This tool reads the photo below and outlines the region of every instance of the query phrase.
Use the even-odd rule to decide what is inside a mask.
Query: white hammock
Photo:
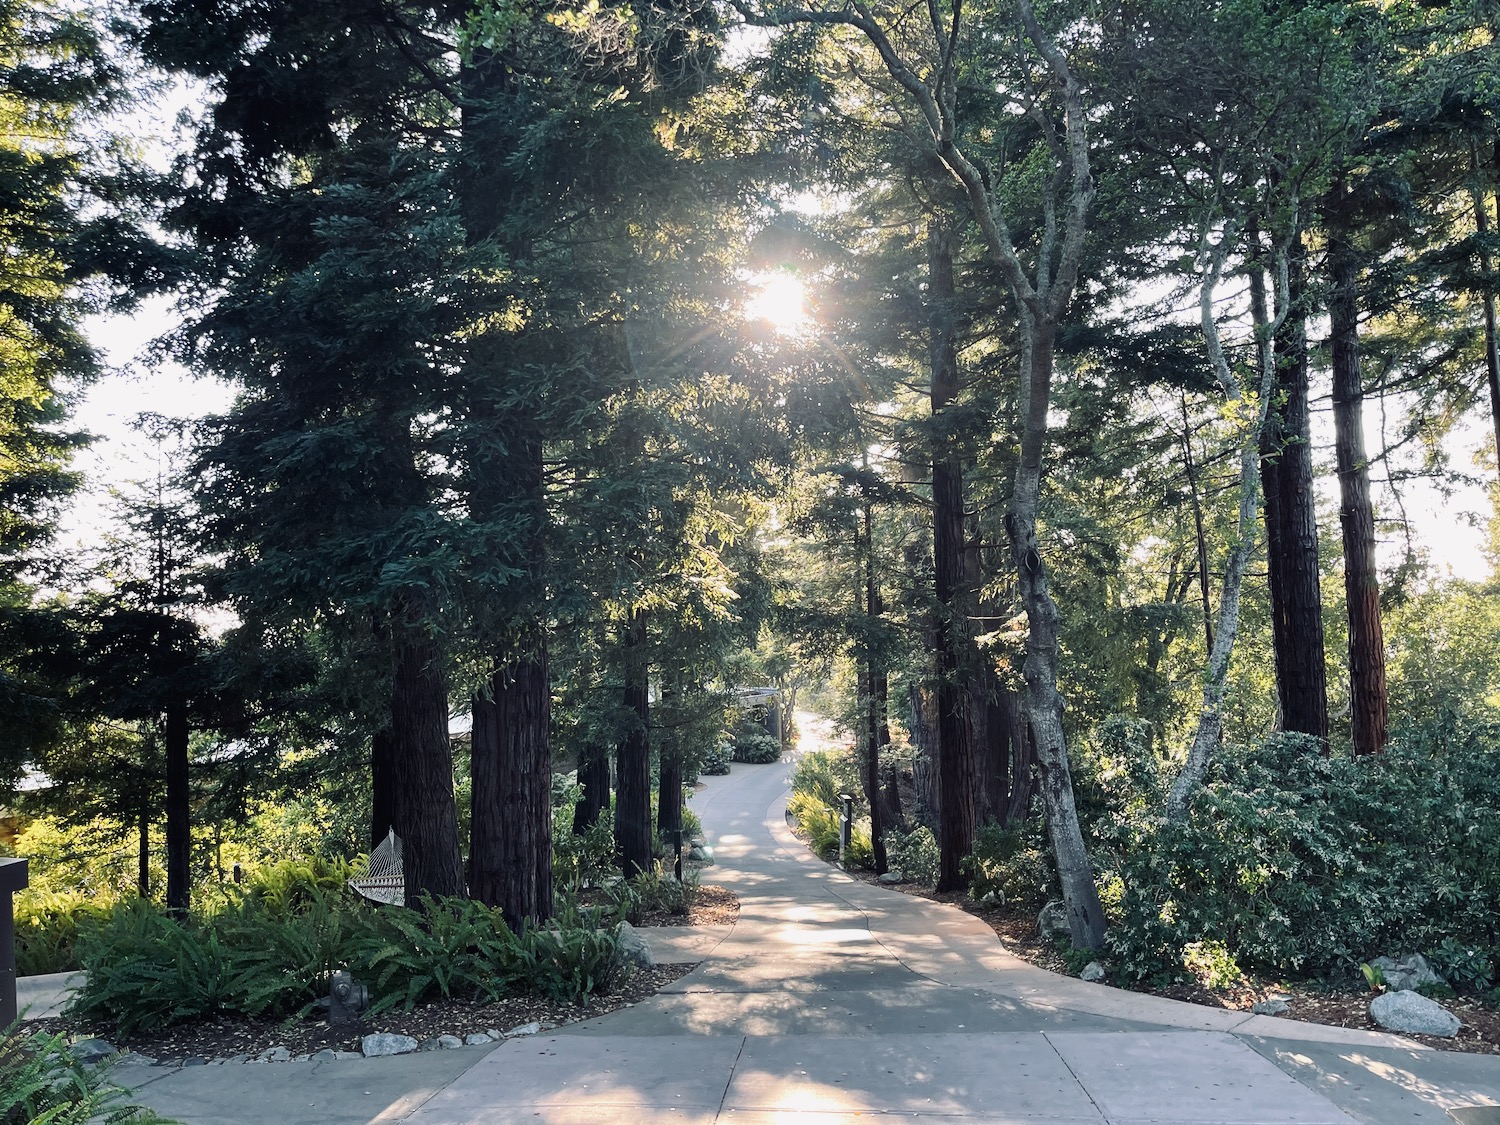
[[[355,892],[372,901],[388,905],[405,905],[405,885],[402,855],[402,842],[395,834],[393,829],[389,829],[387,837],[370,854],[365,875],[348,879],[348,884]]]

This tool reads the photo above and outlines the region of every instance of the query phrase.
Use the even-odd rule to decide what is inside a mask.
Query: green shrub
[[[109,1082],[109,1068],[82,1064],[74,1058],[62,1036],[21,1033],[12,1028],[0,1033],[0,1122],[57,1125],[86,1125],[121,1122],[173,1124],[147,1109],[129,1104],[130,1092]]]
[[[733,756],[732,749],[728,744],[720,742],[705,750],[697,772],[702,775],[725,775],[730,773]]]
[[[1400,949],[1442,949],[1445,938],[1469,950],[1488,951],[1500,944],[1500,772],[1493,767],[1500,752],[1500,725],[1435,723],[1406,733],[1382,754],[1361,759],[1324,755],[1317,744],[1302,736],[1280,734],[1249,750],[1226,747],[1183,823],[1119,819],[1112,842],[1123,859],[1119,917],[1108,938],[1118,970],[1137,979],[1179,974],[1183,952],[1191,943],[1219,942],[1245,967],[1283,973],[1348,975],[1375,954]]]
[[[422,912],[396,907],[375,908],[314,889],[294,910],[278,914],[278,904],[250,895],[209,917],[180,922],[143,902],[124,904],[80,940],[80,955],[88,975],[72,1006],[72,1013],[112,1022],[121,1034],[206,1016],[280,1017],[298,1014],[327,992],[330,973],[344,967],[371,988],[373,1012],[412,1005],[433,996],[493,999],[530,990],[552,997],[575,998],[607,985],[614,979],[600,960],[618,944],[618,924],[596,914],[572,913],[572,926],[603,926],[577,933],[561,918],[555,928],[533,928],[518,936],[508,928],[499,911],[467,899],[426,900]]]
[[[58,893],[28,889],[15,897],[15,949],[17,974],[22,976],[73,971],[79,967],[77,948],[80,931],[101,923],[107,918],[118,900],[111,897],[95,897],[82,892]]]
[[[565,817],[560,811],[554,820],[552,864],[554,880],[559,887],[575,889],[602,885],[615,871],[615,848],[611,813],[606,809],[598,820],[583,833],[575,835],[572,825],[572,808],[568,807]]]
[[[735,734],[733,753],[734,761],[752,764],[767,764],[780,761],[782,752],[781,744],[775,736],[757,727],[743,727]]]
[[[842,811],[841,793],[857,794],[857,788],[846,787],[852,780],[848,775],[853,768],[848,756],[827,752],[815,752],[804,755],[799,759],[793,775],[793,793],[787,808],[800,828],[808,834],[811,850],[829,862],[838,860]],[[845,853],[845,867],[872,869],[874,862],[869,820],[856,799],[854,810],[856,818],[851,827],[850,843]]]
[[[886,832],[885,841],[889,866],[900,873],[908,881],[928,886],[935,886],[938,877],[940,857],[938,844],[931,830],[924,826],[919,826],[907,833],[894,828]]]
[[[1053,896],[1056,878],[1050,852],[1042,836],[1043,827],[1039,819],[1017,826],[1003,827],[992,821],[980,828],[975,837],[974,849],[969,861],[971,878],[970,893],[976,901],[992,893],[1002,902],[1039,906]]]

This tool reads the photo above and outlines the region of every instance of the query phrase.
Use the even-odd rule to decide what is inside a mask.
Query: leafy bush
[[[793,775],[793,793],[787,807],[800,828],[810,837],[809,842],[814,852],[831,863],[838,859],[842,811],[841,792],[858,793],[855,788],[845,788],[846,772],[852,765],[846,757],[827,752],[815,752],[801,756]],[[846,867],[873,868],[873,850],[868,816],[860,816],[856,801],[856,818],[851,827],[851,842],[845,853]]]
[[[130,1092],[109,1082],[107,1067],[86,1066],[74,1058],[62,1036],[19,1033],[13,1028],[0,1034],[0,1123],[45,1123],[49,1125],[84,1125],[121,1122],[172,1124],[149,1110],[129,1104]]]
[[[331,972],[344,967],[371,987],[373,1012],[412,1005],[434,995],[492,999],[529,990],[572,999],[612,982],[602,958],[617,948],[618,925],[577,933],[561,920],[556,929],[531,928],[518,936],[510,930],[498,911],[467,899],[428,900],[422,913],[398,907],[370,908],[345,896],[314,891],[295,909],[279,914],[276,905],[252,895],[212,916],[180,922],[141,901],[120,906],[104,924],[82,936],[79,951],[88,976],[73,1005],[72,1012],[113,1022],[121,1033],[212,1015],[275,1017],[298,1014],[326,993]],[[597,915],[574,914],[573,926],[600,924]]]
[[[1407,949],[1442,949],[1444,939],[1483,952],[1500,945],[1500,772],[1493,768],[1500,750],[1500,725],[1433,724],[1407,732],[1383,754],[1363,759],[1327,756],[1307,737],[1281,734],[1250,750],[1226,749],[1183,823],[1121,819],[1114,824],[1124,889],[1109,940],[1119,970],[1138,979],[1179,974],[1184,950],[1192,943],[1219,942],[1245,967],[1317,975],[1348,974],[1374,954]]]
[[[703,757],[698,769],[700,775],[725,775],[730,773],[733,756],[731,748],[727,743],[719,742],[704,751]]]
[[[1039,906],[1053,896],[1056,878],[1050,852],[1041,836],[1043,829],[1040,820],[1032,820],[1021,826],[1003,827],[991,821],[976,832],[973,852],[969,861],[971,877],[970,893],[977,901],[992,893],[1003,902]]]
[[[29,890],[15,896],[15,948],[17,973],[24,976],[72,971],[78,968],[77,945],[80,931],[101,922],[108,917],[116,902],[112,897],[96,898],[81,892],[63,893]]]
[[[885,839],[888,861],[891,868],[899,872],[906,880],[928,886],[935,886],[938,877],[940,857],[939,846],[931,830],[924,826],[919,826],[908,832],[892,829],[886,832]]]
[[[734,761],[752,764],[767,764],[780,761],[782,750],[779,740],[768,732],[756,727],[743,727],[735,734],[733,753]]]
[[[602,885],[615,871],[615,848],[611,814],[608,810],[582,834],[575,834],[572,825],[572,809],[570,805],[564,817],[560,812],[554,820],[552,865],[554,880],[559,887],[575,889]]]

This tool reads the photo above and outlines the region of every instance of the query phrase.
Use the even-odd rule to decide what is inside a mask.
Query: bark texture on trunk
[[[1500,458],[1500,336],[1497,331],[1496,300],[1494,290],[1493,262],[1485,240],[1491,227],[1485,199],[1486,191],[1481,175],[1481,163],[1476,143],[1472,151],[1472,171],[1474,176],[1473,205],[1477,232],[1480,237],[1479,263],[1483,285],[1481,300],[1483,310],[1485,354],[1488,386],[1497,458]],[[1500,142],[1497,142],[1492,165],[1493,169],[1500,171]],[[1500,225],[1500,192],[1496,193],[1495,204],[1496,223]]]
[[[888,872],[888,858],[883,834],[890,825],[883,807],[880,756],[889,735],[884,712],[886,675],[883,656],[876,640],[884,607],[875,568],[873,545],[873,519],[870,506],[867,501],[863,508],[864,608],[867,619],[865,662],[861,675],[861,695],[864,705],[863,751],[861,757],[861,776],[865,799],[870,810],[872,849],[876,874]]]
[[[137,891],[140,898],[148,898],[150,894],[150,811],[143,807],[137,814]]]
[[[908,689],[908,727],[913,745],[917,751],[913,761],[914,785],[918,806],[915,811],[918,820],[928,823],[936,823],[939,815],[941,781],[937,764],[937,732],[935,692],[912,683]]]
[[[178,916],[185,916],[189,908],[191,880],[190,867],[191,836],[190,831],[191,806],[190,799],[189,756],[190,732],[186,700],[174,697],[167,705],[165,720],[166,824],[165,838],[167,866],[167,882],[166,903],[169,911]]]
[[[1021,455],[1006,526],[1029,627],[1024,664],[1025,708],[1035,751],[1039,787],[1046,814],[1047,826],[1067,909],[1072,943],[1077,949],[1096,950],[1102,947],[1106,925],[1075,803],[1062,714],[1064,705],[1057,683],[1059,652],[1059,614],[1050,593],[1047,568],[1038,548],[1036,530],[1052,377],[1055,325],[1026,316],[1025,407]]]
[[[1308,357],[1305,314],[1302,307],[1305,288],[1300,251],[1293,257],[1290,274],[1292,310],[1275,342],[1276,390],[1261,431],[1260,454],[1277,687],[1282,729],[1311,735],[1326,743],[1328,731],[1327,698],[1318,547],[1308,401]]]
[[[617,748],[617,780],[614,825],[616,845],[621,857],[623,874],[628,878],[652,870],[652,852],[650,802],[649,700],[648,693],[649,671],[645,612],[637,609],[631,612],[624,639],[624,707],[636,719]]]
[[[1353,753],[1360,755],[1379,753],[1385,747],[1388,733],[1386,674],[1373,510],[1363,432],[1363,394],[1358,341],[1358,255],[1349,240],[1343,209],[1345,189],[1342,181],[1334,186],[1334,213],[1330,217],[1328,264],[1332,286],[1329,303],[1333,412],[1349,633],[1348,645]]]
[[[465,891],[458,837],[451,751],[448,733],[448,705],[446,681],[437,644],[425,634],[415,631],[395,637],[395,666],[392,685],[391,726],[395,747],[396,816],[395,829],[402,842],[406,906],[420,908],[420,895],[459,896]]]
[[[939,837],[940,863],[937,890],[950,891],[963,887],[962,860],[971,853],[975,828],[974,773],[964,647],[964,523],[962,465],[949,411],[959,392],[954,306],[955,290],[951,233],[934,223],[929,232],[929,300],[931,304],[929,345],[930,389],[933,435],[933,539],[937,618],[934,624],[940,793]]]
[[[578,780],[583,793],[574,808],[573,832],[580,835],[597,823],[609,805],[610,789],[610,764],[608,747],[594,740],[586,740],[579,751]]]
[[[552,917],[550,691],[545,637],[535,628],[520,647],[524,654],[497,670],[490,681],[491,699],[475,698],[471,769],[472,787],[469,892],[473,898],[500,909],[513,929]]]
[[[390,830],[394,828],[398,799],[396,789],[397,784],[396,743],[393,731],[387,726],[372,735],[370,755],[372,798],[370,837],[372,849],[385,840]]]

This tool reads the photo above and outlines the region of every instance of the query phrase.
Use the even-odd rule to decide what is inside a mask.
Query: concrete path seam
[[[1065,1056],[1061,1053],[1049,1034],[1044,1029],[1040,1034],[1085,1095],[1105,1125],[1109,1125],[1109,1119],[1091,1091],[1074,1069]]]
[[[741,1036],[740,1046],[732,1063],[719,1104],[715,1112],[715,1122],[722,1115],[729,1091],[732,1085],[740,1060],[743,1056],[748,1040],[748,1036]]]

